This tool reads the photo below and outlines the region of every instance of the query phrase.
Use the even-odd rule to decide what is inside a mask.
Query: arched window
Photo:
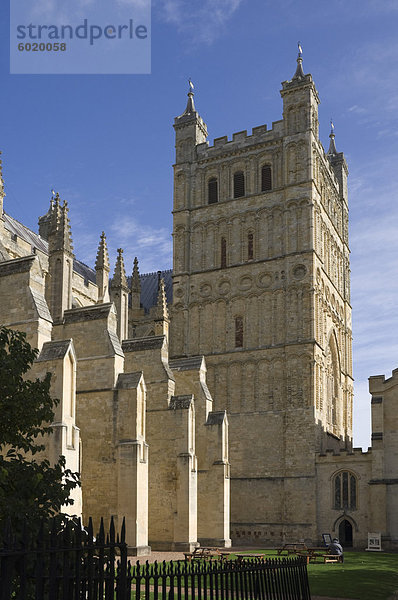
[[[357,479],[355,475],[349,471],[342,471],[335,475],[333,482],[333,490],[334,496],[333,505],[335,509],[349,509],[353,510],[357,508]]]
[[[243,346],[243,318],[242,316],[239,316],[235,317],[235,347],[238,348],[242,348]]]
[[[245,184],[244,173],[241,171],[239,171],[234,173],[234,198],[243,197],[245,194]]]
[[[226,268],[227,264],[226,250],[227,250],[226,238],[222,236],[221,241],[221,264],[221,268]]]
[[[218,203],[218,183],[217,178],[210,178],[208,182],[208,204]]]
[[[249,232],[248,235],[248,243],[247,247],[248,253],[247,251],[248,260],[253,260],[254,256],[254,236],[253,232]]]
[[[261,178],[261,191],[268,191],[272,189],[272,175],[271,168],[269,165],[265,165],[262,167]]]
[[[334,431],[338,424],[338,415],[341,408],[339,401],[339,392],[340,388],[339,381],[340,373],[338,353],[338,349],[335,335],[333,333],[330,337],[326,353],[325,372],[326,382],[325,380],[326,402],[326,420],[329,427]]]

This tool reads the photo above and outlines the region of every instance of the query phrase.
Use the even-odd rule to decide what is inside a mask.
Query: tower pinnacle
[[[104,231],[101,234],[97,254],[95,266],[95,270],[104,269],[109,272],[110,269],[109,256],[107,248],[106,237]]]
[[[134,261],[132,276],[131,281],[131,289],[132,309],[140,309],[141,284],[139,275],[138,262],[137,256],[136,258],[135,256]]]
[[[333,156],[337,155],[337,151],[335,143],[335,141],[334,126],[332,118],[330,122],[331,126],[331,131],[329,136],[330,140],[329,150],[328,148],[327,156]]]
[[[194,104],[194,91],[193,93],[194,85],[189,77],[188,83],[189,83],[188,95],[187,93],[188,98],[187,105],[185,110],[182,116],[190,115],[195,113],[196,112]]]
[[[124,262],[123,255],[123,249],[119,248],[117,251],[118,252],[112,284],[112,288],[123,288],[128,291],[128,287],[127,282]]]
[[[169,315],[167,305],[167,300],[165,290],[165,285],[164,280],[161,276],[161,272],[158,270],[158,292],[157,303],[154,311],[155,331],[155,335],[165,335],[168,341],[169,329]]]
[[[295,81],[303,79],[305,76],[302,65],[303,61],[302,56],[302,48],[300,44],[300,42],[298,42],[298,47],[297,66],[296,71],[291,81]]]
[[[98,249],[95,266],[96,274],[96,281],[98,288],[98,303],[106,303],[110,301],[109,290],[109,278],[110,266],[105,233],[102,232]]]
[[[53,252],[61,250],[70,254],[73,255],[73,248],[70,223],[68,213],[68,205],[66,201],[61,205],[59,194],[57,193],[54,200],[54,203],[50,205],[50,209],[46,216],[49,215],[50,219],[48,234],[49,240],[49,249]]]

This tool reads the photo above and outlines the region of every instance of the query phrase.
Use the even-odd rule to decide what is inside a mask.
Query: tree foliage
[[[26,376],[39,352],[26,341],[26,334],[0,327],[0,521],[11,519],[14,530],[18,530],[21,522],[37,523],[60,512],[62,505],[73,504],[73,500],[69,498],[70,492],[79,484],[79,475],[65,468],[65,458],[61,455],[58,461],[53,465],[42,455],[48,435],[52,433],[53,409],[59,402],[50,397],[51,374],[47,373],[44,379],[28,380]]]

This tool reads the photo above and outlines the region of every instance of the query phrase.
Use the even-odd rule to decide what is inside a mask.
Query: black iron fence
[[[81,529],[80,522],[70,522],[61,528],[55,522],[49,531],[44,528],[33,538],[29,538],[26,528],[23,535],[15,535],[10,527],[6,527],[1,537],[0,552],[0,600],[197,600],[310,600],[307,572],[306,559],[302,558],[225,560],[221,561],[182,561],[133,565],[128,561],[124,522],[119,536],[115,534],[113,519],[106,536],[102,521],[99,532],[94,538],[91,520],[86,531]]]
[[[146,600],[247,600],[310,600],[306,557],[269,559],[248,558],[243,560],[203,561],[162,563],[127,565],[127,599]]]

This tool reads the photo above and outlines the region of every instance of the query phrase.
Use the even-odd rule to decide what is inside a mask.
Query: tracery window
[[[245,194],[245,180],[243,171],[239,171],[234,173],[234,198],[243,197]]]
[[[261,176],[261,191],[268,191],[272,189],[272,177],[271,166],[269,165],[265,165],[262,167]]]
[[[353,510],[357,508],[357,479],[355,475],[349,471],[341,471],[334,477],[333,484],[334,500],[333,504],[335,509],[348,509]]]
[[[208,182],[208,203],[210,204],[217,203],[218,201],[218,183],[217,178],[210,178]]]

